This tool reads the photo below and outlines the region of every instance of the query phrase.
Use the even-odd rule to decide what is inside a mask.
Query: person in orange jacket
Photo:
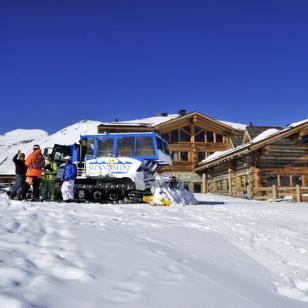
[[[26,157],[25,165],[28,167],[26,175],[26,182],[20,192],[18,193],[17,198],[18,200],[22,200],[26,198],[27,192],[29,191],[31,184],[33,188],[33,196],[32,201],[39,201],[40,191],[40,186],[42,175],[42,170],[45,164],[45,160],[43,154],[42,156],[41,150],[39,145],[34,145],[33,148],[33,152]]]

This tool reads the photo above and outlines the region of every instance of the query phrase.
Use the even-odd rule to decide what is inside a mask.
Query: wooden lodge
[[[291,125],[284,129],[247,126],[243,136],[243,142],[232,149],[221,153],[216,153],[208,158],[194,170],[203,177],[203,191],[208,192],[227,194],[233,196],[245,197],[263,200],[268,199],[276,200],[286,198],[300,201],[308,199],[308,120]]]
[[[186,113],[184,109],[177,114],[169,115],[166,113],[160,113],[155,117],[132,121],[117,121],[109,123],[104,123],[98,126],[98,133],[104,133],[150,131],[154,131],[161,135],[168,143],[173,165],[166,167],[162,170],[164,175],[176,175],[179,179],[183,181],[189,190],[195,192],[201,192],[202,182],[201,176],[194,171],[198,164],[216,151],[224,151],[233,147],[231,138],[232,136],[235,140],[237,136],[241,136],[241,132],[234,128],[224,123],[197,112]]]

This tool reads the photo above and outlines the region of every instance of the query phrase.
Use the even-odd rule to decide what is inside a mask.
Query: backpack
[[[35,169],[42,169],[44,166],[45,165],[45,161],[44,156],[40,153],[36,154],[33,160],[32,165],[31,167]]]

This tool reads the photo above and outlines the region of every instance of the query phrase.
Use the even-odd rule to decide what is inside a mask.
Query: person
[[[58,168],[56,162],[54,162],[53,157],[50,153],[47,157],[47,160],[43,169],[42,193],[42,201],[48,201],[46,200],[54,201],[55,199],[55,186],[57,171]]]
[[[63,183],[61,189],[62,197],[64,201],[69,202],[73,200],[74,198],[74,181],[77,174],[77,170],[76,166],[72,163],[71,158],[69,155],[64,158],[65,162],[65,168],[63,173],[62,178]]]
[[[34,145],[33,147],[33,151],[26,159],[25,163],[28,168],[26,174],[26,180],[21,191],[17,193],[17,199],[20,200],[24,200],[26,197],[31,185],[32,185],[33,189],[33,194],[32,201],[37,202],[35,201],[39,201],[40,191],[40,186],[42,175],[42,170],[45,164],[45,160],[43,154],[42,156],[41,150],[39,145]]]
[[[13,157],[13,161],[15,165],[15,182],[14,184],[8,192],[9,198],[13,199],[17,196],[17,192],[22,189],[23,186],[25,182],[26,177],[27,167],[25,164],[25,154],[23,153],[19,150],[15,156]]]

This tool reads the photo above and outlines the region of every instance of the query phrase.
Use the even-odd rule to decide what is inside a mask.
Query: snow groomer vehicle
[[[60,168],[65,156],[70,155],[77,168],[77,175],[74,188],[75,194],[75,199],[82,201],[134,203],[146,202],[164,205],[170,205],[170,201],[163,192],[163,188],[177,189],[179,183],[173,178],[163,178],[155,176],[156,172],[163,166],[172,164],[167,144],[160,136],[153,132],[148,132],[144,133],[116,133],[92,135],[81,135],[79,144],[67,145],[62,145],[56,144],[51,151],[54,159],[60,167],[58,171],[58,178],[60,179],[64,168]],[[45,149],[44,154],[47,155],[49,149]]]

